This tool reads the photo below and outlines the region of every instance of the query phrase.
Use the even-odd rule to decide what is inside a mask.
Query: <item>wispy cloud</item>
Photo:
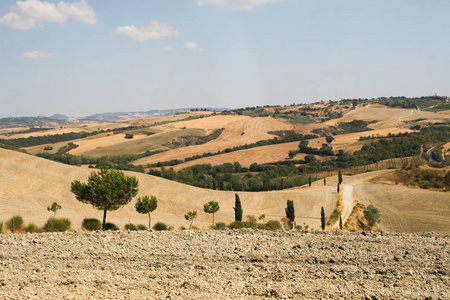
[[[198,5],[201,6],[211,6],[222,9],[237,10],[250,10],[257,6],[272,2],[283,1],[281,0],[196,0]]]
[[[136,41],[144,41],[150,39],[158,39],[164,37],[176,36],[180,33],[172,27],[168,25],[160,23],[155,20],[148,25],[138,28],[134,26],[123,26],[115,28],[115,33],[120,34],[126,35],[130,37]]]
[[[186,49],[191,51],[200,52],[204,51],[203,49],[199,47],[196,43],[192,42],[187,42],[182,46]]]
[[[93,25],[97,23],[96,15],[93,9],[88,5],[86,0],[82,0],[79,2],[71,2],[69,3],[61,1],[57,5],[45,1],[37,0],[27,0],[25,1],[16,1],[16,4],[11,7],[11,11],[5,15],[0,19],[0,23],[11,28],[21,30],[27,30],[35,28],[38,25],[42,25],[45,23],[57,23],[61,24],[66,22],[71,19],[77,22],[80,22]]]
[[[51,57],[56,55],[53,53],[49,53],[37,50],[34,50],[30,51],[24,52],[22,56],[26,58],[38,59],[42,58],[46,58]]]

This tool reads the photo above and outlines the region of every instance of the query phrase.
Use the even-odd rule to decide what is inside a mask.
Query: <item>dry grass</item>
[[[0,212],[0,220],[4,221],[12,216],[17,214],[22,215],[26,223],[32,222],[41,227],[51,215],[45,208],[55,201],[62,205],[62,209],[56,216],[70,218],[75,228],[79,228],[83,218],[102,218],[102,212],[94,209],[89,205],[78,202],[70,191],[70,183],[75,179],[86,181],[91,169],[70,166],[50,161],[24,154],[0,149],[0,204],[2,208]],[[211,200],[218,201],[221,207],[220,211],[216,214],[216,221],[222,221],[228,223],[234,220],[234,192],[213,191],[185,185],[144,174],[127,172],[139,178],[140,184],[140,191],[138,196],[145,195],[154,195],[159,199],[158,208],[152,215],[153,222],[161,221],[176,227],[189,225],[183,216],[187,211],[197,210],[199,215],[194,224],[202,228],[208,228],[212,216],[204,213],[202,209],[204,203]],[[336,200],[333,187],[314,187],[306,189],[296,189],[273,192],[254,193],[244,192],[239,193],[244,208],[244,216],[266,214],[266,221],[272,219],[279,220],[285,215],[286,199],[294,200],[297,213],[297,224],[307,223],[310,227],[318,228],[320,224],[320,207],[324,206],[327,214],[331,213],[335,206]],[[122,227],[129,222],[146,224],[148,216],[139,214],[134,209],[135,199],[129,205],[116,211],[108,213],[108,220]]]

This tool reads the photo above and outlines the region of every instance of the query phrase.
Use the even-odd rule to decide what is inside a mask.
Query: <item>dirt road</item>
[[[354,204],[353,197],[353,184],[349,184],[351,185],[344,185],[342,186],[343,194],[343,199],[342,203],[343,207],[342,215],[342,224],[345,224],[353,209]],[[339,220],[331,227],[334,229],[338,229],[339,227],[340,220]]]

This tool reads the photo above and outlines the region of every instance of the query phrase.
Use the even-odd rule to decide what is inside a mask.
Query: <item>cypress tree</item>
[[[341,231],[343,228],[342,220],[342,216],[340,216],[340,218],[339,225]]]
[[[339,168],[338,180],[339,184],[342,184],[343,178],[342,177],[342,173],[340,169]]]
[[[340,185],[338,182],[337,187],[337,192],[340,193]]]
[[[312,181],[311,176],[309,176],[308,181],[309,187],[311,187]]]
[[[326,186],[326,178],[325,176],[323,180],[324,182],[324,186]]]
[[[323,231],[325,228],[325,214],[323,206],[321,209],[321,225]]]
[[[235,207],[233,208],[235,212],[235,221],[239,221],[242,222],[242,216],[243,212],[239,195],[236,192],[235,197]]]
[[[286,213],[286,217],[289,219],[291,228],[292,230],[295,220],[295,211],[294,204],[292,200],[287,200],[287,208],[285,209]]]

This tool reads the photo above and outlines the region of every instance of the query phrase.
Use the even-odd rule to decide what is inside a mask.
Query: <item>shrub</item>
[[[84,218],[82,222],[82,228],[89,231],[100,230],[102,229],[102,224],[100,221],[100,220],[93,218]]]
[[[265,224],[268,230],[281,230],[282,228],[281,223],[279,221],[273,220],[268,221],[266,224]]]
[[[149,229],[145,226],[146,225],[140,224],[138,225],[137,226],[137,230],[140,231],[144,231]]]
[[[160,222],[156,223],[153,227],[153,229],[157,231],[161,231],[168,230],[168,226],[164,223],[163,222]]]
[[[267,226],[265,225],[267,224],[263,224],[259,223],[261,224],[257,224],[257,229],[264,230],[268,230]]]
[[[191,230],[200,230],[200,228],[194,225],[191,227]]]
[[[112,223],[109,222],[105,224],[105,230],[110,230],[115,231],[120,229],[113,223]]]
[[[31,223],[25,228],[26,233],[27,232],[32,233],[39,232],[39,229],[35,224]]]
[[[231,223],[227,226],[227,227],[231,229],[238,229],[245,228],[246,226],[244,222],[239,221],[235,221]]]
[[[3,222],[0,222],[0,234],[4,233],[3,232]]]
[[[63,232],[69,230],[71,226],[71,222],[69,219],[65,218],[51,218],[50,217],[44,226],[44,231],[49,232]]]
[[[221,230],[225,229],[226,225],[224,222],[217,222],[214,227],[214,228],[212,229]]]
[[[21,231],[23,223],[23,220],[21,216],[15,216],[6,222],[6,224],[7,228],[13,233]]]
[[[246,226],[247,227],[255,229],[257,226],[257,222],[256,217],[252,215],[248,215],[247,217]]]
[[[132,224],[133,223],[129,223],[124,226],[125,230],[133,231],[137,231],[137,229],[136,225]]]
[[[295,228],[297,230],[302,230],[303,228],[303,226],[301,225],[296,225]]]

